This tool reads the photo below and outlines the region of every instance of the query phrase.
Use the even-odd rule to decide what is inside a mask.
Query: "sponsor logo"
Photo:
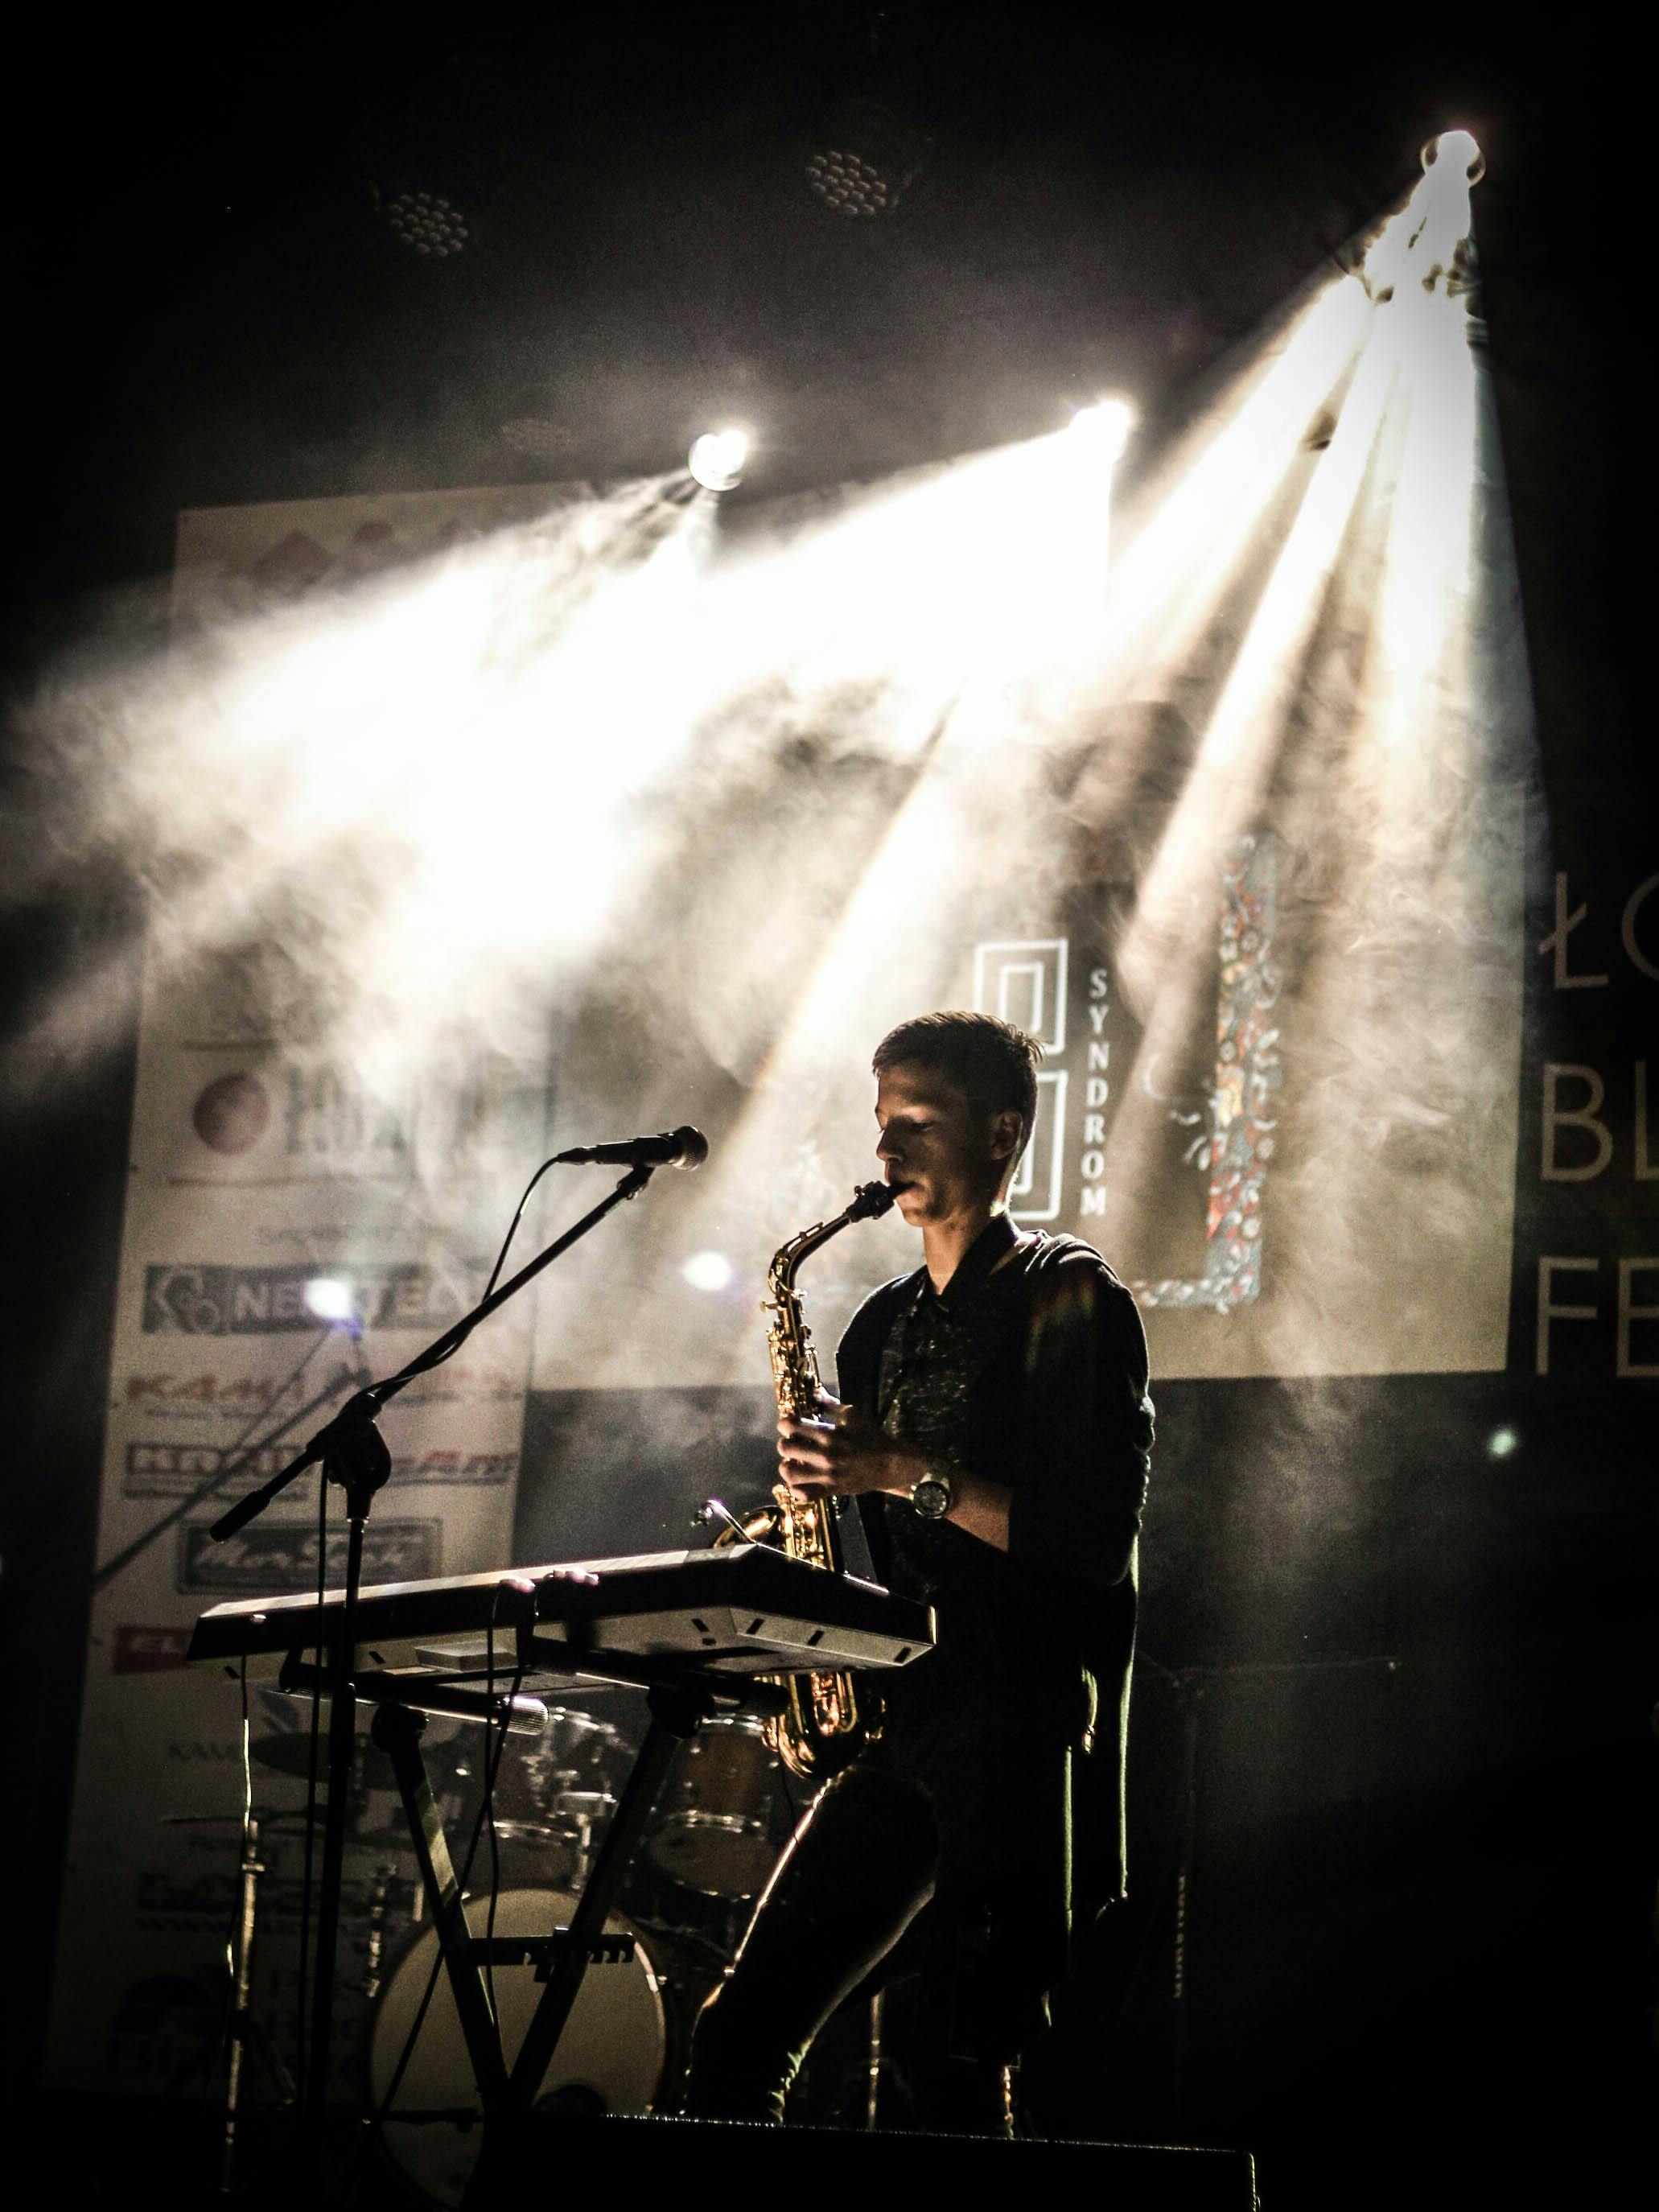
[[[233,1463],[237,1472],[227,1481],[227,1491],[251,1487],[280,1472],[295,1455],[298,1444],[292,1440],[240,1449],[204,1443],[131,1442],[125,1447],[123,1492],[126,1496],[159,1498],[186,1496]],[[477,1486],[499,1486],[511,1481],[518,1468],[517,1449],[493,1451],[435,1448],[393,1456],[389,1480],[392,1486],[446,1483]]]
[[[248,1487],[279,1472],[295,1455],[295,1445],[289,1443],[262,1445],[239,1450],[204,1443],[130,1443],[125,1449],[123,1493],[131,1497],[175,1497],[188,1494],[233,1462],[237,1467],[236,1480]]]
[[[256,1075],[239,1071],[221,1076],[206,1085],[195,1101],[191,1119],[198,1137],[211,1150],[231,1157],[246,1152],[258,1144],[269,1125],[271,1109],[268,1093]]]
[[[132,1370],[120,1380],[115,1410],[137,1411],[153,1418],[190,1425],[220,1419],[245,1422],[261,1411],[276,1417],[295,1411],[309,1394],[292,1379],[228,1375],[216,1371],[158,1368]],[[520,1397],[525,1387],[524,1375],[495,1364],[449,1362],[416,1382],[399,1395],[402,1407],[506,1401]],[[368,1377],[342,1371],[336,1379],[341,1391]]]
[[[115,1630],[111,1670],[117,1674],[170,1671],[184,1666],[191,1632],[185,1627],[120,1625]]]
[[[160,1409],[189,1419],[217,1413],[244,1419],[253,1412],[275,1411],[283,1401],[296,1407],[303,1395],[291,1380],[284,1384],[267,1377],[222,1376],[211,1370],[186,1374],[167,1370],[131,1372],[123,1381],[117,1407]]]
[[[420,1157],[452,1164],[471,1155],[486,1125],[495,1123],[517,1093],[521,1109],[528,1111],[530,1091],[503,1066],[428,1072],[387,1095],[367,1085],[351,1063],[298,1048],[258,1069],[232,1068],[204,1079],[189,1111],[198,1141],[224,1164],[215,1169],[198,1158],[186,1180],[239,1181],[256,1171],[261,1182],[274,1185],[361,1178],[407,1181]],[[533,1118],[541,1120],[538,1092]]]
[[[432,1329],[459,1317],[469,1304],[465,1281],[421,1263],[374,1264],[348,1268],[295,1266],[245,1267],[161,1263],[145,1268],[143,1331],[204,1336],[249,1335],[302,1332],[332,1322],[357,1329]]]
[[[319,1577],[316,1530],[307,1523],[255,1524],[216,1544],[205,1526],[186,1526],[178,1532],[175,1581],[180,1591],[207,1591],[247,1595],[315,1589]],[[436,1520],[370,1522],[365,1535],[362,1578],[368,1583],[422,1578],[441,1572],[441,1522]],[[323,1579],[335,1588],[344,1580],[347,1534],[342,1529],[330,1533]]]

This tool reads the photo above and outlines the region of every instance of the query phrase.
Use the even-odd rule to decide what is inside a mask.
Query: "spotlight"
[[[349,1321],[352,1314],[352,1294],[349,1284],[337,1279],[319,1278],[307,1281],[304,1289],[304,1302],[310,1312],[319,1319],[338,1323]]]
[[[1067,434],[1089,448],[1107,463],[1114,463],[1121,454],[1137,420],[1134,410],[1127,400],[1115,396],[1076,410],[1067,428]]]
[[[807,179],[811,190],[835,211],[853,217],[891,212],[896,198],[878,168],[853,151],[833,149],[812,155],[807,163]]]
[[[708,1292],[717,1292],[727,1287],[732,1279],[734,1271],[731,1261],[721,1253],[706,1249],[694,1255],[685,1262],[681,1271],[684,1278],[692,1287]]]
[[[461,213],[447,198],[422,191],[401,191],[380,200],[381,215],[392,236],[408,249],[425,258],[446,258],[459,255],[471,235]]]
[[[747,433],[730,427],[723,431],[703,433],[691,444],[687,465],[694,479],[707,490],[722,492],[734,488],[741,479],[749,445]]]
[[[866,96],[856,95],[838,100],[820,121],[821,138],[805,163],[806,181],[814,196],[830,210],[851,218],[893,215],[927,160],[930,142],[896,107]]]
[[[1409,277],[1415,277],[1425,293],[1455,296],[1471,289],[1474,255],[1471,236],[1471,191],[1485,173],[1485,158],[1471,133],[1460,129],[1437,135],[1423,146],[1420,155],[1424,173],[1406,207],[1387,222],[1366,254],[1359,275],[1371,300],[1379,306],[1389,301]]]
[[[1505,1425],[1496,1429],[1487,1440],[1486,1449],[1489,1456],[1495,1460],[1505,1459],[1514,1455],[1518,1448],[1520,1440],[1517,1433],[1514,1428]]]
[[[1421,151],[1421,164],[1425,173],[1438,164],[1446,164],[1442,174],[1457,176],[1457,181],[1473,187],[1485,174],[1486,159],[1473,135],[1465,130],[1459,129],[1441,134],[1426,143]]]

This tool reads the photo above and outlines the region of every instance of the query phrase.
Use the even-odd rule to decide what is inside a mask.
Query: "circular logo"
[[[200,1139],[215,1152],[231,1156],[252,1150],[264,1134],[270,1119],[270,1100],[264,1086],[255,1076],[246,1073],[234,1073],[217,1078],[203,1088],[192,1109],[192,1124]]]

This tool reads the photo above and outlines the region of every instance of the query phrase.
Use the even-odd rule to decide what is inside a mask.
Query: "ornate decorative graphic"
[[[1209,1100],[1209,1128],[1194,1149],[1194,1165],[1209,1171],[1206,1267],[1201,1278],[1133,1282],[1135,1297],[1146,1307],[1233,1309],[1256,1299],[1261,1291],[1264,1187],[1277,1125],[1270,1109],[1282,1079],[1273,1017],[1281,981],[1271,958],[1275,921],[1276,848],[1272,832],[1238,839],[1223,866],[1215,1073]]]

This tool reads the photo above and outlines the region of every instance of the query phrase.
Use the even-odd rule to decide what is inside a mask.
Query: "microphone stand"
[[[338,1630],[325,1662],[331,1706],[327,1748],[327,1793],[307,2081],[301,2088],[319,2134],[324,2125],[331,2051],[332,1998],[337,1965],[346,1814],[355,1735],[354,1675],[356,1622],[365,1533],[374,1497],[390,1476],[390,1452],[375,1424],[380,1409],[413,1380],[453,1355],[476,1328],[585,1235],[619,1203],[633,1199],[649,1182],[656,1163],[634,1165],[604,1200],[391,1376],[361,1389],[285,1468],[239,1502],[210,1528],[214,1540],[224,1540],[255,1518],[294,1480],[320,1461],[325,1482],[337,1481],[346,1492],[348,1543],[344,1591]]]

